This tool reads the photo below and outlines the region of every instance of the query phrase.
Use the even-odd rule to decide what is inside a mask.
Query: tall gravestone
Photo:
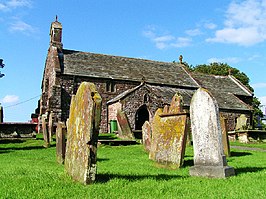
[[[50,141],[47,125],[47,114],[43,114],[41,118],[42,122],[42,130],[44,142],[44,147],[48,148],[49,146],[50,148]]]
[[[225,118],[221,115],[220,114],[220,118],[222,133],[222,142],[224,151],[224,155],[228,156],[227,157],[231,156],[230,149],[229,139],[228,136],[228,132],[226,122],[227,124],[227,119]]]
[[[223,150],[222,139],[222,133],[219,114],[219,108],[217,102],[213,96],[206,89],[200,88],[194,93],[191,101],[190,108],[191,127],[193,140],[194,156],[194,166],[190,168],[190,176],[200,176],[209,177],[224,178],[230,176],[235,175],[234,169],[228,166]]]
[[[142,127],[142,142],[145,150],[148,152],[150,151],[151,143],[152,132],[151,131],[151,126],[149,122],[150,121],[145,121]]]
[[[165,106],[164,109],[160,108],[156,111],[152,124],[152,138],[150,151],[149,158],[156,161],[160,164],[162,164],[174,169],[182,166],[185,150],[187,134],[187,113],[182,110],[182,96],[176,94],[173,98],[171,102],[170,106]]]
[[[97,145],[98,140],[99,128],[101,117],[101,104],[102,100],[93,83],[83,82],[79,87],[77,92],[75,96],[72,96],[69,119],[67,129],[67,141],[65,159],[65,168],[68,174],[75,180],[81,182],[85,184],[90,184],[94,182],[96,177],[96,167]]]
[[[52,110],[49,114],[48,127],[49,140],[50,144],[52,141],[52,137],[54,133],[53,130],[54,132],[54,114]]]
[[[66,143],[66,139],[65,141],[66,135],[66,130],[67,132],[66,126],[63,122],[59,122],[57,123],[56,134],[56,153],[57,161],[59,164],[63,164],[64,162],[65,157]]]

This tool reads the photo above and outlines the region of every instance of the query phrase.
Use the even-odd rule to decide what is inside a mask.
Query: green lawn
[[[0,198],[108,198],[165,198],[163,199],[173,198],[266,198],[266,153],[264,152],[238,150],[232,149],[232,157],[228,158],[228,164],[235,168],[237,175],[226,179],[211,179],[189,176],[189,169],[193,164],[193,152],[191,147],[187,147],[184,167],[177,170],[171,170],[163,168],[152,161],[148,159],[148,154],[145,153],[141,145],[125,146],[108,146],[100,145],[98,152],[98,169],[97,180],[95,184],[86,186],[73,181],[64,171],[64,166],[56,163],[54,142],[51,148],[47,149],[42,147],[43,141],[39,139],[33,140],[5,142],[0,139]]]

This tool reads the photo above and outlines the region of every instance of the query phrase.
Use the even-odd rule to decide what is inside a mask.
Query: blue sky
[[[178,59],[179,55],[182,54],[186,62],[193,65],[215,62],[222,62],[227,63],[245,73],[249,76],[251,84],[255,90],[255,94],[261,101],[266,106],[266,66],[266,0],[224,0],[220,1],[208,0],[201,1],[195,0],[166,0],[162,1],[156,0],[79,0],[72,1],[68,0],[0,0],[0,58],[4,59],[5,68],[0,70],[6,76],[0,79],[0,102],[4,108],[4,122],[11,122],[17,121],[22,122],[28,121],[37,106],[37,102],[41,93],[41,83],[47,51],[49,46],[49,31],[51,22],[55,20],[56,14],[63,27],[63,48],[83,51],[171,62]]]

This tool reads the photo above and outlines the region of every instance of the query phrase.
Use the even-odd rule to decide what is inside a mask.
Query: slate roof
[[[63,72],[64,74],[84,76],[93,77],[104,78],[108,78],[118,80],[123,80],[136,81],[141,82],[144,78],[145,82],[159,84],[171,85],[175,85],[181,87],[188,87],[197,88],[198,86],[194,80],[185,70],[180,64],[175,63],[155,61],[143,59],[132,58],[117,56],[108,55],[76,51],[63,49],[63,58]]]
[[[230,76],[219,76],[202,74],[198,74],[194,73],[193,75],[192,73],[193,78],[198,82],[201,87],[205,88],[210,91],[217,101],[219,105],[219,107],[223,109],[244,110],[251,110],[252,108],[248,105],[239,99],[237,96],[241,96],[252,97],[253,93],[250,91],[237,80],[234,77]]]

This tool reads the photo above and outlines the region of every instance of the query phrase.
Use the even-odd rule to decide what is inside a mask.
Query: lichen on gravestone
[[[224,178],[230,176],[235,175],[234,169],[228,166],[227,163],[226,158],[224,154],[222,142],[222,131],[221,127],[218,103],[208,90],[201,88],[199,88],[194,94],[191,101],[190,108],[191,127],[193,140],[194,162],[194,166],[190,168],[190,176],[198,176],[220,178]]]
[[[102,100],[101,97],[97,91],[96,87],[93,83],[83,82],[79,87],[76,95],[72,97],[71,101],[69,119],[67,127],[67,141],[65,159],[65,168],[68,174],[75,180],[81,182],[85,184],[90,184],[94,182],[96,177],[96,172],[97,144],[98,140],[99,128],[101,117],[101,104]]]
[[[157,109],[153,119],[152,126],[152,134],[151,145],[150,149],[149,158],[156,161],[160,164],[162,164],[174,169],[182,166],[183,162],[186,143],[187,131],[187,114],[182,108],[182,96],[176,93],[172,100],[170,106],[166,105],[163,109],[161,108]]]

